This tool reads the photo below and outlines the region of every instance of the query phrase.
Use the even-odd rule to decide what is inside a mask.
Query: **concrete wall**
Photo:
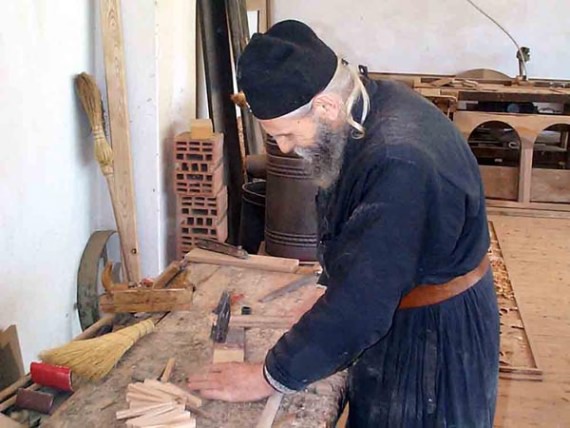
[[[499,70],[511,76],[518,74],[515,46],[499,29],[464,0],[363,0],[359,1],[343,0],[271,0],[271,23],[286,19],[297,19],[307,22],[342,56],[352,63],[368,65],[370,71],[440,73],[454,73],[475,68],[489,68]],[[507,29],[521,45],[531,47],[531,61],[528,65],[528,72],[532,77],[555,78],[570,78],[570,55],[568,55],[570,2],[566,0],[474,0],[479,5]]]
[[[82,70],[94,74],[104,94],[104,69],[97,2],[89,0],[0,0],[0,128],[3,152],[0,161],[0,329],[12,324],[17,324],[26,366],[43,349],[63,343],[79,332],[75,302],[77,269],[82,252],[91,233],[96,230],[115,227],[107,189],[93,156],[93,145],[87,121],[74,92],[73,77]],[[195,110],[195,3],[182,0],[122,0],[122,8],[131,137],[142,275],[154,276],[163,268],[169,258],[168,238],[173,229],[173,196],[169,190],[171,167],[170,150],[172,135],[185,129]]]

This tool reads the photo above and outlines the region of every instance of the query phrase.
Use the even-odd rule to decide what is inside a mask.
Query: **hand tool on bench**
[[[224,291],[218,303],[218,305],[214,311],[217,315],[217,317],[211,331],[211,337],[214,342],[212,363],[233,362],[243,362],[245,358],[245,329],[241,327],[229,327],[231,312],[231,295],[228,291]]]
[[[302,277],[292,281],[281,287],[273,291],[258,299],[258,302],[265,303],[287,294],[301,288],[302,287],[316,282],[320,274],[319,272],[315,272],[315,273],[308,275]]]
[[[228,244],[219,242],[214,240],[206,239],[199,239],[196,243],[196,247],[206,250],[212,251],[218,253],[227,255],[241,259],[246,259],[250,256],[247,251],[240,247],[238,247]]]
[[[169,264],[165,270],[158,276],[154,280],[151,288],[165,288],[181,273],[182,273],[187,266],[189,261],[184,258],[179,261],[175,261]]]
[[[216,343],[223,343],[226,339],[229,327],[229,323],[231,314],[231,294],[226,289],[222,294],[218,303],[217,307],[213,311],[217,316],[215,323],[212,326],[210,337]]]

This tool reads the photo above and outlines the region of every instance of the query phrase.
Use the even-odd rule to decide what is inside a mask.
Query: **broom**
[[[40,359],[48,364],[64,366],[70,368],[73,373],[90,380],[97,380],[102,378],[111,371],[125,353],[142,337],[153,331],[155,325],[153,321],[149,319],[125,328],[116,332],[107,334],[97,338],[70,342],[60,347],[45,351],[40,354]]]
[[[94,151],[102,173],[106,180],[111,200],[114,215],[120,240],[121,253],[127,281],[131,281],[131,274],[127,261],[128,249],[124,247],[122,238],[124,235],[126,227],[122,218],[118,213],[117,207],[119,202],[117,198],[115,190],[113,160],[113,151],[106,138],[104,130],[103,113],[101,94],[93,77],[86,73],[81,73],[75,77],[75,83],[76,91],[90,123],[95,144]]]

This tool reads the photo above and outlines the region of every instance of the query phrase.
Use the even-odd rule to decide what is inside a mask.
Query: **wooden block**
[[[101,296],[99,301],[100,309],[104,312],[110,313],[131,312],[157,312],[180,311],[189,310],[192,305],[193,288],[181,289],[152,289],[136,288],[123,291],[115,291],[113,295],[105,294]]]
[[[225,265],[246,268],[272,271],[283,272],[295,272],[299,267],[299,260],[293,259],[265,256],[251,255],[246,259],[240,259],[230,256],[209,251],[198,248],[195,248],[186,254],[185,259],[192,262]]]
[[[189,421],[179,423],[169,424],[168,427],[171,428],[196,428],[196,419],[192,417],[191,417]],[[154,425],[156,426],[150,426],[146,428],[162,428],[165,426],[158,426]]]
[[[155,278],[153,283],[152,288],[156,289],[160,289],[165,287],[182,269],[182,265],[179,261],[175,261],[170,263],[167,267],[160,275]]]
[[[126,396],[126,401],[129,403],[133,401],[142,402],[146,402],[150,405],[152,403],[163,403],[171,400],[165,400],[161,398],[157,398],[156,396],[149,395],[136,392],[128,392]]]
[[[171,376],[176,360],[174,357],[170,357],[168,361],[165,368],[163,373],[160,379],[162,383],[163,382],[168,382]]]
[[[116,419],[118,420],[132,418],[139,416],[156,411],[167,409],[164,411],[168,411],[175,407],[175,403],[171,401],[163,404],[148,405],[143,407],[132,408],[116,412]]]
[[[215,343],[213,353],[213,363],[238,362],[245,362],[245,329],[238,327],[230,327],[227,335],[226,342],[222,343]]]
[[[136,384],[129,384],[127,390],[134,393],[139,394],[145,395],[159,399],[161,399],[164,401],[168,401],[172,400],[172,394],[168,394],[154,388],[147,384],[138,383]]]
[[[16,325],[12,325],[0,333],[0,367],[2,368],[0,371],[0,389],[5,388],[17,381],[25,375],[17,331]]]
[[[184,411],[184,405],[179,405],[166,412],[161,412],[159,413],[155,412],[151,414],[141,416],[127,421],[127,426],[139,428],[140,427],[145,427],[151,425],[162,425],[181,422],[189,421],[191,418],[190,412]]]
[[[269,397],[267,401],[261,416],[255,428],[271,428],[280,406],[283,396],[284,395],[280,393],[276,393]]]
[[[1,391],[0,392],[0,403],[4,401],[7,398],[15,394],[19,388],[25,387],[27,385],[31,382],[31,375],[27,375],[23,376],[12,384]]]
[[[257,328],[280,329],[289,329],[295,320],[291,317],[287,316],[275,316],[253,315],[232,315],[230,318],[230,327]]]
[[[207,139],[212,138],[214,134],[212,121],[209,119],[192,119],[190,122],[190,131],[192,139]]]
[[[25,426],[8,417],[1,413],[0,414],[0,428],[24,428]]]
[[[195,407],[200,407],[202,404],[202,399],[194,395],[183,389],[178,386],[171,383],[165,383],[157,381],[153,379],[146,379],[145,384],[158,390],[176,397],[180,397],[184,399],[191,405]]]

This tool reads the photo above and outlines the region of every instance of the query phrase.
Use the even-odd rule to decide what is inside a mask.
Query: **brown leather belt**
[[[417,286],[401,299],[399,309],[408,309],[437,304],[456,296],[467,290],[478,282],[486,273],[489,268],[490,264],[487,254],[485,255],[478,266],[471,271],[463,275],[454,278],[446,283],[434,285],[430,284]]]

